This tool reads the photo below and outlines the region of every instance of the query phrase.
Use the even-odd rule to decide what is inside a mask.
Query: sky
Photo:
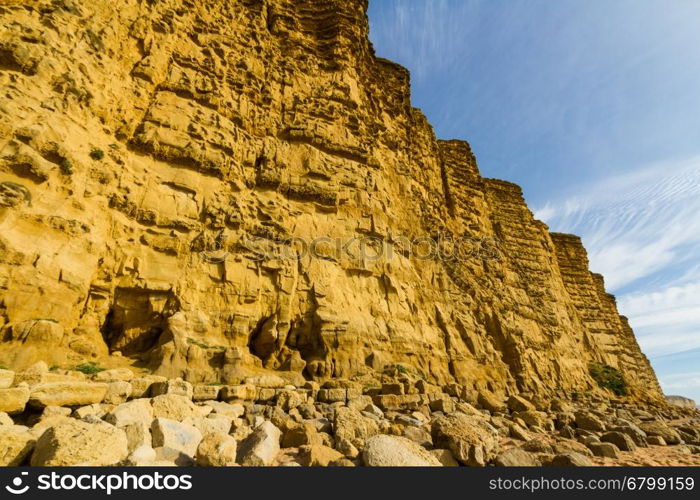
[[[482,175],[519,183],[533,212],[554,231],[579,234],[588,250],[591,270],[604,274],[608,290],[617,296],[620,313],[628,316],[643,350],[651,360],[665,393],[688,396],[700,403],[700,49],[700,1],[685,0],[369,0],[370,36],[378,56],[396,61],[411,70],[412,104],[424,111],[440,139],[467,139],[475,152]]]

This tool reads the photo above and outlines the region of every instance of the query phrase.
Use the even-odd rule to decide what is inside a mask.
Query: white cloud
[[[550,202],[534,212],[554,230],[571,232],[581,235],[589,253],[591,268],[605,276],[608,287],[613,291],[672,266],[683,264],[689,268],[700,265],[698,258],[700,254],[700,156],[685,161],[656,164],[648,168],[605,179],[579,189],[577,193],[557,202]]]
[[[641,170],[611,177],[579,188],[577,192],[558,201],[552,201],[535,211],[553,230],[580,234],[588,250],[591,269],[604,275],[608,291],[623,291],[618,298],[619,311],[628,317],[643,350],[652,357],[700,348],[700,156],[683,161],[660,163]]]
[[[676,389],[685,390],[693,388],[700,388],[700,372],[692,372],[681,374],[664,376],[660,382],[665,393],[669,393]]]

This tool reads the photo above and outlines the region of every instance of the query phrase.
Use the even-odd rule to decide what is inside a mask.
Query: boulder
[[[509,428],[509,434],[512,438],[524,441],[528,441],[532,439],[531,434],[523,427],[517,423],[513,423]]]
[[[298,460],[301,465],[308,466],[327,466],[331,463],[344,458],[343,454],[330,447],[320,444],[313,444],[309,445],[304,445],[300,447]]]
[[[190,400],[193,398],[193,385],[179,378],[159,382],[154,382],[151,386],[150,390],[151,396],[168,395],[175,395],[182,396]]]
[[[432,422],[431,433],[435,447],[450,449],[456,459],[462,464],[476,466],[483,466],[491,460],[499,441],[499,436],[496,429],[479,417],[457,413],[439,417]]]
[[[271,466],[280,450],[280,441],[281,431],[273,424],[269,421],[263,421],[239,446],[237,462],[245,466]]]
[[[130,380],[132,388],[132,398],[143,398],[151,396],[151,388],[155,383],[164,382],[168,379],[162,376],[150,375],[145,375],[147,376],[136,377]]]
[[[152,465],[156,460],[156,452],[152,447],[147,445],[143,445],[138,447],[130,452],[128,459],[129,465],[138,466],[143,466]]]
[[[494,464],[498,466],[512,467],[533,466],[538,466],[542,464],[530,453],[520,448],[515,447],[504,451],[498,454],[494,460]]]
[[[362,449],[366,440],[370,437],[379,433],[379,427],[376,420],[365,416],[359,412],[350,408],[344,407],[338,407],[335,412],[333,425],[334,433],[336,439],[346,439],[356,447]]]
[[[433,449],[428,451],[432,455],[439,461],[442,466],[449,467],[456,467],[460,465],[454,457],[449,449]]]
[[[631,437],[621,432],[615,431],[611,431],[602,435],[599,439],[603,442],[607,442],[615,444],[620,450],[625,451],[635,451],[637,447]]]
[[[191,417],[184,419],[182,423],[196,427],[202,434],[204,436],[210,433],[222,433],[227,434],[231,431],[233,420],[230,416],[219,414],[211,414],[204,417]]]
[[[130,396],[132,392],[132,387],[130,383],[125,381],[108,382],[108,387],[104,399],[104,403],[111,404],[119,404],[125,402]]]
[[[606,430],[606,425],[601,419],[594,415],[589,412],[580,411],[575,413],[575,420],[576,426],[580,429],[597,432],[602,432]]]
[[[116,465],[126,459],[128,452],[127,438],[123,430],[104,422],[92,424],[69,418],[58,417],[61,419],[58,423],[47,428],[36,442],[36,446],[31,458],[31,466],[71,466],[78,465],[101,466]]]
[[[507,407],[502,401],[493,394],[487,391],[479,391],[477,398],[477,403],[483,408],[488,410],[493,413],[499,412],[501,413],[506,411]]]
[[[534,404],[522,397],[517,395],[513,395],[508,398],[507,403],[508,409],[514,412],[533,411],[537,409]]]
[[[258,389],[256,386],[249,384],[244,384],[240,385],[229,385],[221,387],[220,395],[222,400],[227,401],[239,401],[237,400],[251,401],[256,400],[258,393]]]
[[[104,383],[85,382],[81,381],[69,382],[52,382],[39,384],[31,388],[28,405],[37,408],[42,408],[46,406],[83,406],[102,402],[107,392],[108,385]]]
[[[639,426],[648,436],[657,436],[662,438],[666,444],[671,445],[682,444],[682,439],[678,431],[670,427],[663,422],[657,420],[657,421],[642,422]]]
[[[219,397],[222,387],[222,385],[204,385],[200,384],[193,387],[193,401],[203,401],[212,400],[216,401]]]
[[[432,447],[432,438],[431,434],[422,428],[417,427],[413,426],[409,426],[404,429],[403,433],[403,437],[409,439],[415,443],[419,445],[427,448]]]
[[[138,448],[146,446],[151,448],[152,444],[151,427],[148,423],[140,422],[126,425],[120,428],[126,433],[129,453],[131,453]]]
[[[18,466],[22,464],[32,451],[35,445],[35,437],[23,427],[10,425],[0,427],[0,466],[6,467],[9,466]]]
[[[22,413],[25,408],[30,396],[30,392],[29,388],[25,386],[26,387],[18,387],[14,388],[0,389],[0,411],[12,415]]]
[[[544,439],[537,437],[528,441],[521,446],[522,449],[530,452],[537,453],[551,454],[554,453],[552,445]]]
[[[440,461],[423,447],[405,438],[396,436],[384,435],[376,435],[367,439],[362,455],[363,463],[367,466],[441,466]]]
[[[131,381],[134,377],[134,373],[128,368],[116,368],[102,371],[97,373],[92,376],[92,380],[98,382],[127,382]]]
[[[306,421],[285,431],[282,437],[281,444],[283,448],[299,447],[305,445],[311,445],[322,444],[322,439],[317,430],[313,422]]]
[[[214,432],[205,435],[197,447],[195,462],[201,466],[220,466],[235,465],[237,453],[237,441],[232,437],[225,433]]]
[[[152,398],[150,402],[153,409],[154,417],[162,417],[180,422],[189,417],[195,417],[202,416],[197,407],[191,400],[184,396],[173,394],[164,394]]]
[[[647,434],[640,427],[635,424],[631,422],[624,422],[624,425],[614,427],[607,429],[610,431],[614,431],[621,432],[628,435],[633,441],[637,446],[644,447],[648,446],[647,438]]]
[[[154,410],[148,399],[138,399],[120,404],[114,408],[104,416],[104,420],[118,427],[123,427],[135,424],[143,424],[150,425],[154,417]]]
[[[212,412],[216,414],[220,414],[229,416],[234,419],[238,418],[243,416],[245,412],[245,408],[242,404],[238,403],[230,403],[215,401],[208,400],[203,403],[212,408]]]
[[[598,457],[617,458],[619,455],[619,448],[615,444],[608,442],[591,442],[586,444],[593,454]]]
[[[663,438],[659,436],[649,436],[647,439],[649,445],[662,446],[666,446],[667,444]]]
[[[359,450],[351,443],[345,439],[335,439],[335,449],[342,453],[346,457],[352,459],[359,457]]]
[[[569,452],[561,454],[555,456],[550,463],[550,465],[555,466],[592,466],[594,465],[590,459],[586,456],[579,453],[573,452]]]
[[[150,465],[159,466],[191,466],[195,464],[193,457],[179,450],[166,447],[156,447],[154,450],[156,457],[155,462]]]
[[[162,417],[158,417],[152,422],[151,427],[152,442],[154,447],[164,447],[179,451],[191,457],[195,456],[202,437],[201,432],[194,426],[183,424],[174,420]]]
[[[281,407],[285,411],[289,411],[301,405],[305,402],[305,398],[295,390],[282,390],[277,396],[276,402],[277,406]]]
[[[560,439],[553,444],[554,453],[560,454],[564,454],[570,452],[575,452],[582,455],[590,457],[592,456],[592,453],[585,444],[574,440],[568,439]]]

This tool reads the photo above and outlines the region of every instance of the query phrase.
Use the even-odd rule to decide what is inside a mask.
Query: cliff
[[[66,368],[91,359],[110,365],[125,364],[193,382],[234,382],[267,369],[312,379],[367,377],[397,367],[437,384],[454,383],[504,394],[527,392],[549,395],[594,389],[588,366],[596,361],[620,369],[636,398],[659,400],[661,393],[653,371],[599,276],[589,272],[585,249],[577,237],[549,233],[547,226],[533,217],[517,185],[482,177],[467,142],[437,140],[427,119],[411,105],[408,70],[373,55],[364,1],[173,0],[149,1],[12,0],[0,6],[0,292],[0,361],[18,370],[40,360]]]

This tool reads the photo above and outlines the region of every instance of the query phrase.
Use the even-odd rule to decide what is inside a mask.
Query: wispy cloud
[[[621,313],[628,316],[643,349],[650,356],[668,355],[700,347],[700,156],[680,161],[669,161],[624,174],[613,176],[584,186],[535,210],[535,214],[547,222],[552,229],[580,234],[588,250],[591,269],[604,275],[609,290],[619,293],[618,304]]]
[[[551,229],[577,233],[581,235],[588,250],[592,270],[604,274],[607,286],[613,291],[620,290],[636,281],[683,263],[686,272],[700,265],[700,156],[681,161],[659,163],[644,169],[610,177],[581,187],[575,192],[569,193],[561,200],[552,201],[535,210],[535,214],[550,225]],[[671,274],[666,279],[679,278]]]
[[[410,61],[410,67],[414,80],[422,80],[437,72],[443,71],[456,63],[462,53],[470,48],[459,43],[456,37],[465,39],[476,22],[479,4],[473,1],[435,0],[420,2],[413,0],[397,0],[387,5],[371,20],[373,27],[372,39],[381,47],[390,43],[395,50],[391,57],[405,64]]]
[[[662,378],[661,384],[665,392],[671,393],[675,390],[686,390],[690,388],[700,389],[700,372],[690,372],[688,373],[672,375]]]

